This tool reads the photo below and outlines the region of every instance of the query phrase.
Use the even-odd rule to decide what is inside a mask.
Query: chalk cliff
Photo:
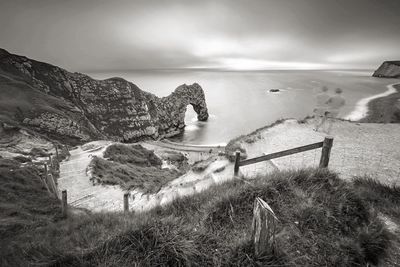
[[[204,121],[208,119],[208,113],[203,90],[198,84],[180,86],[169,96],[160,98],[152,94],[141,90],[136,85],[121,78],[112,78],[104,80],[96,80],[84,74],[78,73],[72,73],[58,67],[21,56],[11,54],[0,48],[0,120],[19,124],[45,134],[56,139],[62,139],[71,143],[79,143],[94,139],[103,138],[122,141],[133,141],[146,137],[157,138],[179,134],[184,128],[184,119],[187,105],[192,105],[197,114],[199,120]]]
[[[396,78],[400,78],[400,61],[386,61],[382,63],[382,64],[373,74],[374,77]]]

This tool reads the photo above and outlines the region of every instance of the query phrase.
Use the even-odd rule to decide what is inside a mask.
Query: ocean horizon
[[[98,79],[105,79],[113,77],[121,77],[135,84],[141,89],[152,93],[160,97],[167,96],[182,84],[198,83],[204,90],[210,117],[207,122],[201,122],[197,120],[197,115],[189,104],[186,114],[185,121],[186,126],[183,133],[173,138],[174,141],[197,145],[206,145],[225,144],[234,137],[251,132],[259,128],[272,123],[279,119],[291,118],[300,119],[313,114],[313,110],[315,106],[315,97],[321,86],[327,86],[332,94],[335,88],[341,88],[347,104],[342,108],[339,117],[343,118],[347,117],[359,108],[360,100],[387,92],[387,85],[398,81],[394,79],[381,79],[372,77],[373,70],[354,69],[350,70],[279,70],[239,71],[172,69],[174,70],[145,70],[86,72],[89,76]],[[270,93],[269,89],[279,89],[279,93]]]

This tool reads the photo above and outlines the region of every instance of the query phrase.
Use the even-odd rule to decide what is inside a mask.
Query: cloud
[[[338,0],[334,1],[322,0],[299,0],[293,1],[271,0],[213,0],[196,1],[192,0],[138,0],[134,1],[122,0],[109,1],[103,0],[70,1],[52,0],[35,0],[35,3],[27,0],[15,0],[0,3],[0,46],[11,51],[78,71],[128,69],[213,67],[234,69],[271,68],[296,68],[363,67],[374,68],[383,60],[400,58],[398,47],[400,40],[400,17],[397,13],[400,8],[400,0]]]

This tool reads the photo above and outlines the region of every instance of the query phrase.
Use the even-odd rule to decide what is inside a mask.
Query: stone
[[[78,143],[98,139],[104,139],[134,141],[147,137],[152,138],[161,138],[178,134],[184,130],[184,120],[187,106],[191,104],[197,115],[199,121],[206,121],[209,117],[204,92],[200,85],[196,83],[189,85],[184,84],[178,87],[169,96],[160,98],[150,93],[143,91],[134,84],[121,78],[113,78],[102,80],[97,80],[80,73],[72,73],[58,67],[21,56],[11,54],[0,48],[0,69],[11,77],[16,77],[26,83],[26,91],[35,92],[41,102],[46,103],[50,106],[33,105],[27,110],[19,111],[21,118],[18,122],[22,125],[52,137],[63,139],[74,140]]]

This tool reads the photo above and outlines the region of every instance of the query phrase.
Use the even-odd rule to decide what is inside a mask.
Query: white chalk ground
[[[357,175],[369,175],[386,183],[393,184],[400,184],[400,124],[355,123],[337,120],[334,124],[330,135],[334,137],[333,147],[331,153],[329,168],[339,173],[341,178],[348,179]],[[249,158],[261,155],[264,153],[271,153],[304,145],[322,141],[326,135],[325,133],[315,132],[312,120],[309,120],[307,123],[301,124],[294,120],[288,120],[284,123],[263,131],[259,133],[261,139],[256,138],[256,142],[252,144],[242,143],[248,152]],[[276,159],[272,161],[280,170],[289,169],[297,169],[307,167],[317,167],[320,159],[321,149],[317,149]],[[244,166],[241,170],[244,176],[254,176],[254,172],[259,172],[264,173],[272,168],[264,163],[253,164],[255,165]]]
[[[379,98],[388,96],[389,95],[397,92],[396,88],[393,86],[399,83],[396,83],[394,84],[387,85],[388,90],[382,93],[368,97],[362,99],[357,102],[354,110],[344,118],[344,119],[352,121],[358,121],[367,116],[368,110],[369,112],[368,104],[371,100]]]
[[[400,185],[400,124],[392,124],[354,123],[339,120],[334,123],[331,133],[334,139],[329,168],[339,173],[342,178],[349,179],[356,175],[369,175],[386,183]],[[68,203],[74,206],[85,208],[95,211],[123,211],[123,190],[116,186],[93,185],[90,181],[90,174],[85,171],[91,159],[90,155],[102,156],[105,149],[110,142],[101,141],[93,143],[88,147],[95,147],[84,152],[81,147],[71,151],[71,158],[61,164],[59,184],[59,190],[68,189]],[[171,182],[156,194],[146,195],[136,191],[131,191],[130,202],[130,209],[138,211],[147,210],[155,206],[171,202],[174,198],[193,194],[208,188],[212,185],[233,179],[233,164],[223,157],[218,157],[218,161],[213,162],[203,173],[195,173],[191,171]],[[266,153],[271,153],[322,141],[327,134],[314,131],[312,120],[300,125],[296,120],[288,120],[283,123],[253,134],[255,142],[251,143],[241,142],[247,151],[249,158],[260,156]],[[265,174],[276,169],[284,170],[318,166],[320,157],[321,149],[317,149],[273,160],[272,162],[263,162],[246,166],[240,168],[240,176],[246,179],[256,178],[258,174]],[[209,157],[208,149],[201,151],[194,151],[190,148],[181,152],[188,156],[190,162]],[[174,149],[170,146],[166,148],[156,143],[146,142],[144,146],[157,152],[158,149]]]
[[[74,207],[85,208],[94,211],[123,211],[123,196],[125,192],[118,186],[93,184],[90,180],[91,173],[88,169],[92,156],[102,157],[105,150],[112,142],[104,141],[95,141],[70,151],[71,155],[69,159],[61,163],[60,168],[60,177],[58,181],[58,187],[60,191],[67,190],[68,196],[68,203]],[[201,173],[195,173],[191,171],[180,177],[172,181],[156,194],[146,195],[138,191],[130,191],[130,197],[129,202],[130,210],[141,211],[147,210],[156,206],[165,204],[170,202],[175,198],[196,193],[201,191],[217,183],[221,183],[233,177],[233,165],[228,162],[224,157],[217,157],[219,159],[209,165],[206,170]],[[189,147],[187,149],[179,147],[180,151],[188,157],[189,163],[208,158],[211,154],[209,153],[210,147],[195,148]],[[162,150],[174,150],[173,145],[169,143],[166,149],[160,142],[146,142],[141,144],[148,149],[155,150],[155,153]],[[213,155],[222,148],[216,147]]]

